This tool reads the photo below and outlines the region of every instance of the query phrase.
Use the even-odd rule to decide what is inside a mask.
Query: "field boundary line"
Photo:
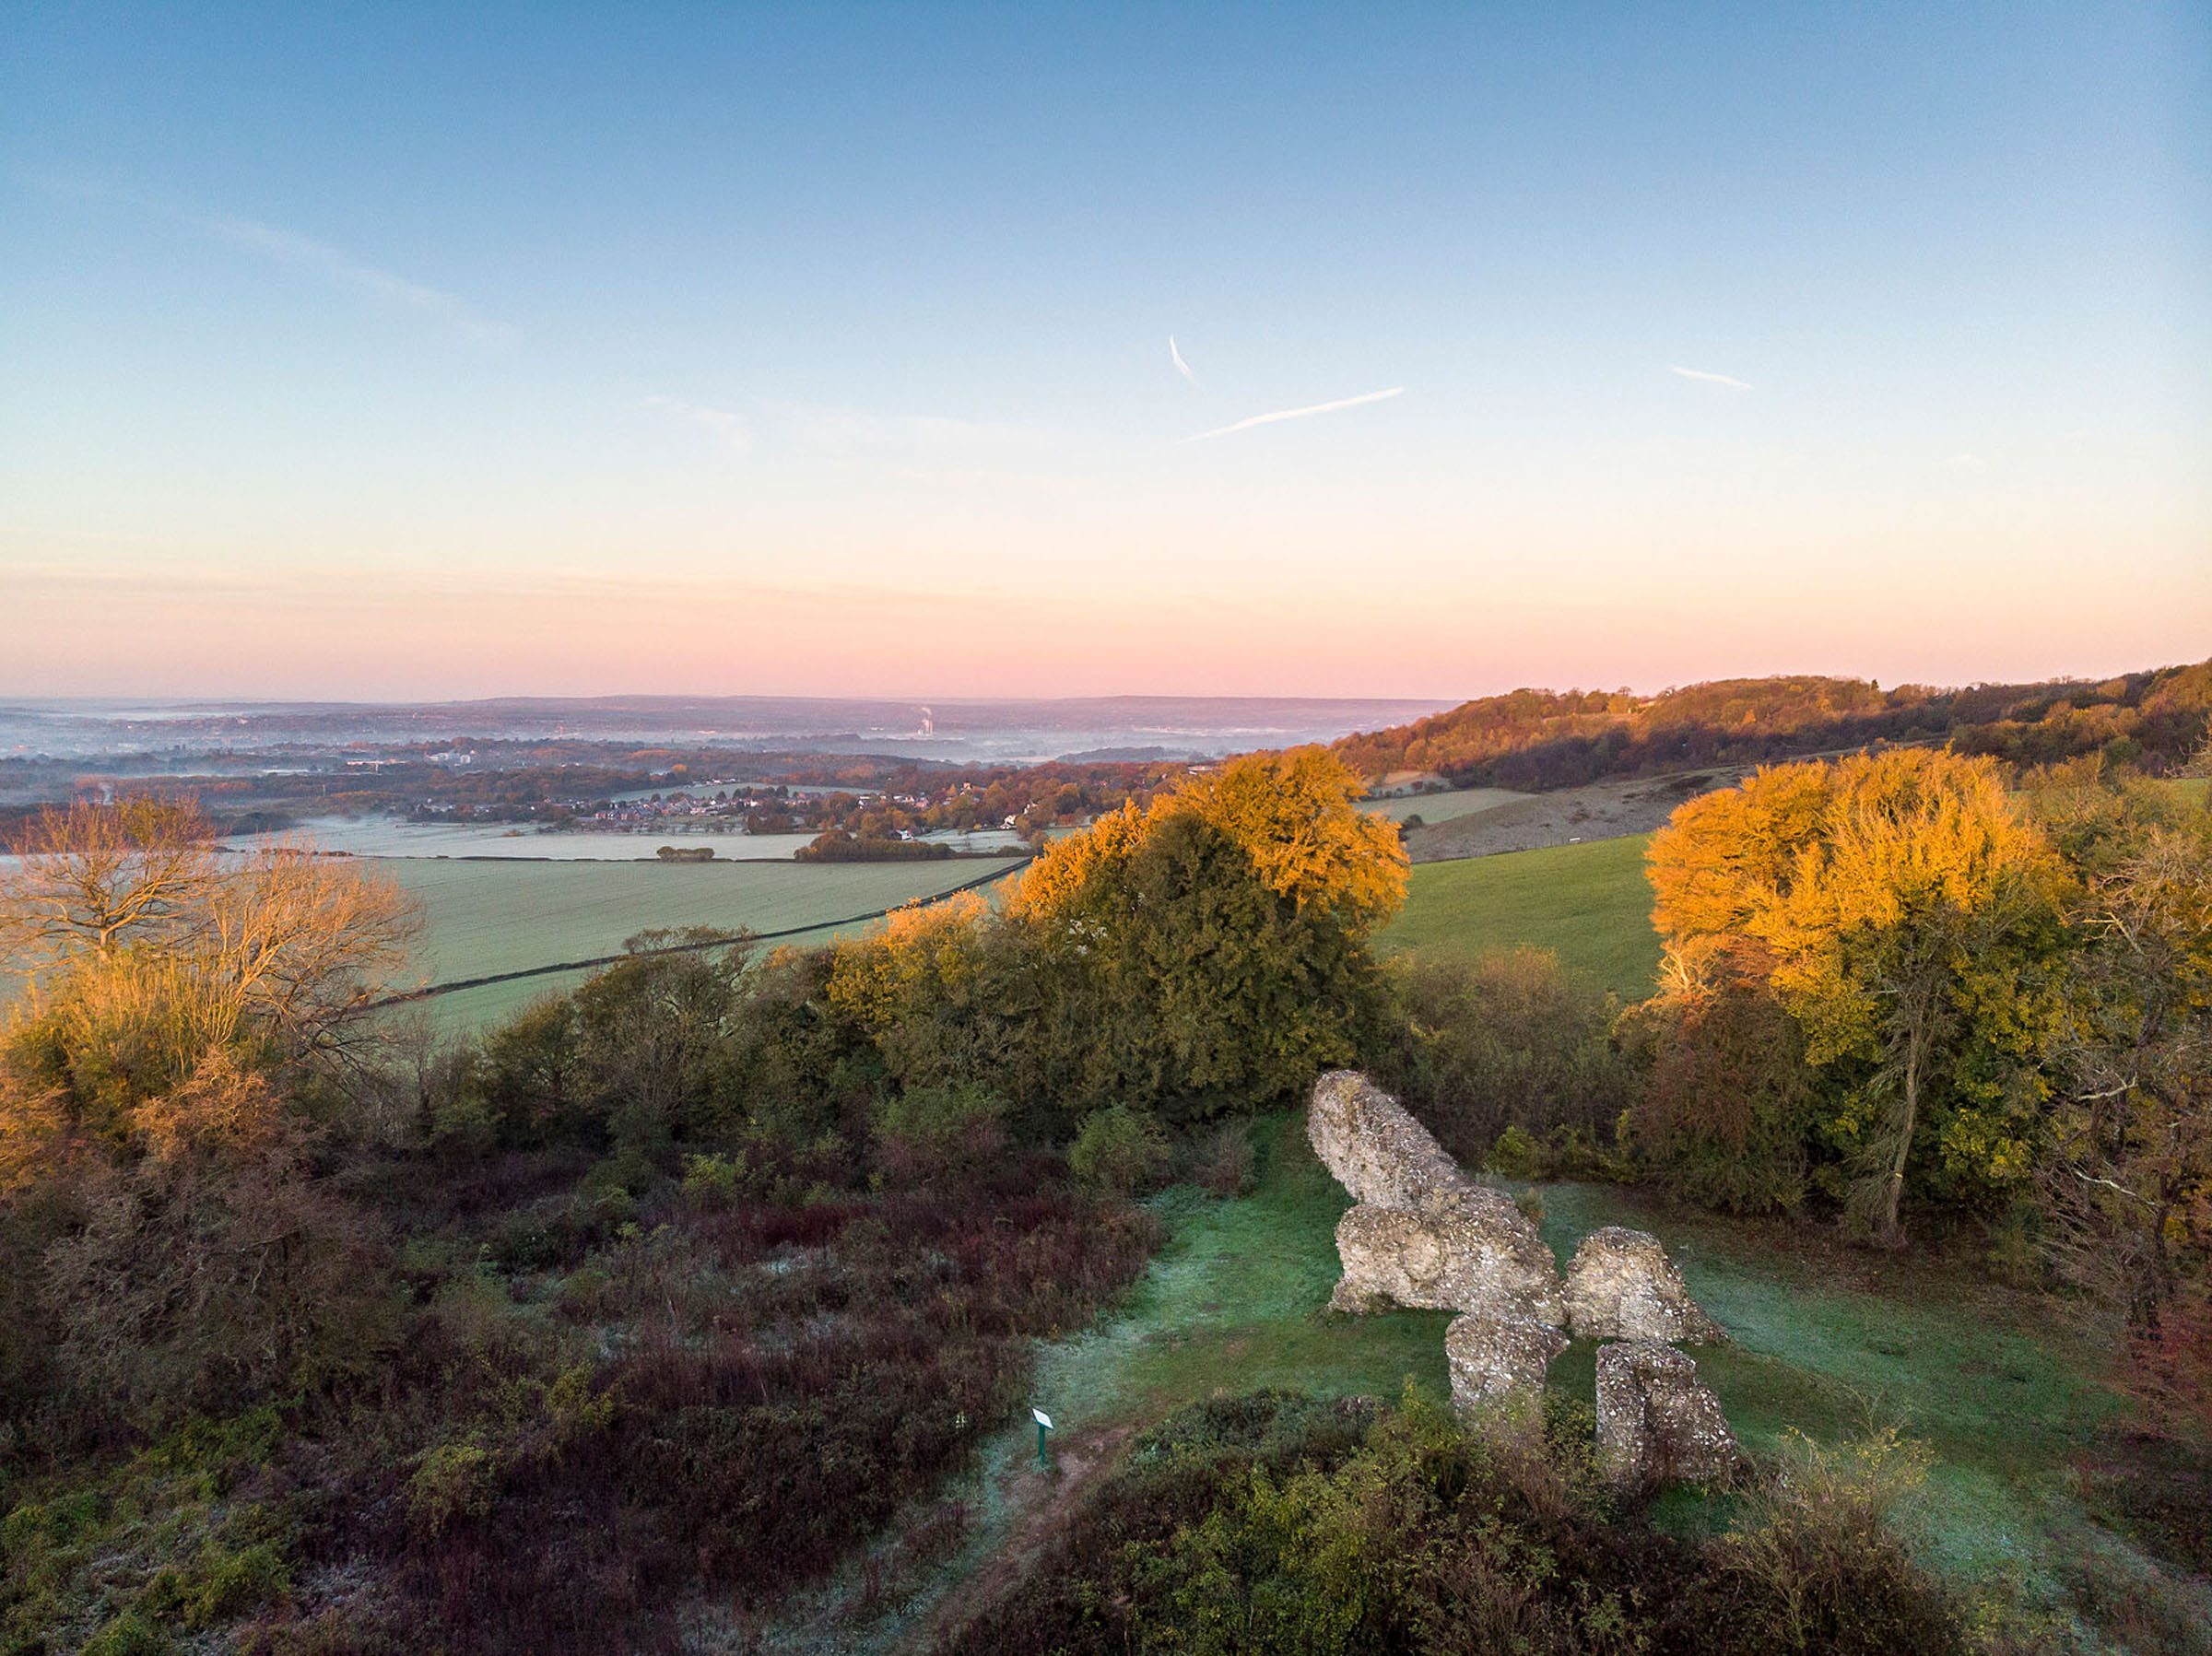
[[[987,874],[936,892],[853,916],[760,933],[740,931],[725,936],[533,967],[418,987],[366,1003],[359,1010],[372,1011],[429,999],[443,994],[535,977],[609,966],[628,960],[724,947],[735,943],[772,941],[879,920],[900,909],[935,902],[982,887],[1019,871],[1035,860],[1034,855],[1016,860]]]

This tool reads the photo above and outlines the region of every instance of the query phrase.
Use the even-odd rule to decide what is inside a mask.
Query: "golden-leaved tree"
[[[1148,811],[1131,805],[1102,816],[1088,828],[1053,843],[1024,875],[1011,900],[1016,912],[1042,916],[1064,910],[1106,870],[1135,856],[1152,834],[1172,817],[1194,817],[1209,825],[1244,852],[1266,887],[1296,910],[1325,912],[1363,940],[1401,909],[1407,887],[1408,861],[1393,824],[1358,805],[1365,788],[1357,775],[1325,748],[1306,747],[1238,758],[1156,800]]]
[[[2046,1085],[2038,1061],[2058,1028],[2057,904],[2064,874],[2048,840],[2009,800],[1992,761],[1921,749],[1903,749],[1759,771],[1740,787],[1688,801],[1653,839],[1647,857],[1659,925],[1674,960],[1733,981],[1764,982],[1803,1030],[1806,1060],[1830,1078],[1832,1134],[1847,1154],[1849,1206],[1878,1239],[1901,1239],[1900,1204],[1916,1164],[1939,1176],[2000,1187],[2030,1177]]]
[[[1288,1098],[1324,1065],[1349,1061],[1378,990],[1366,941],[1403,901],[1407,864],[1394,826],[1359,808],[1359,781],[1325,751],[1311,749],[1237,758],[1145,807],[1129,804],[1050,846],[1010,892],[1003,920],[983,915],[979,901],[899,917],[877,937],[839,945],[829,994],[833,1007],[865,1028],[893,1085],[902,1088],[988,1086],[1022,1114],[1065,1114],[1118,1103],[1199,1118]]]

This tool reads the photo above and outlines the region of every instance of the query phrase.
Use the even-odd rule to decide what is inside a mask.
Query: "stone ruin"
[[[1397,1101],[1355,1071],[1334,1071],[1319,1078],[1308,1114],[1308,1137],[1323,1164],[1355,1199],[1335,1233],[1344,1273],[1329,1302],[1335,1310],[1363,1314],[1387,1305],[1460,1310],[1444,1335],[1453,1404],[1462,1416],[1493,1428],[1526,1430],[1540,1423],[1542,1385],[1550,1364],[1573,1336],[1610,1341],[1598,1354],[1598,1460],[1605,1475],[1623,1487],[1665,1481],[1716,1481],[1733,1474],[1741,1457],[1712,1390],[1697,1379],[1695,1363],[1670,1344],[1723,1342],[1728,1336],[1697,1304],[1655,1237],[1612,1226],[1583,1239],[1561,1287],[1555,1259],[1528,1218],[1504,1192],[1473,1180]]]
[[[1712,1390],[1698,1379],[1696,1364],[1688,1356],[1656,1340],[1634,1339],[1606,1345],[1598,1353],[1595,1381],[1597,1462],[1600,1474],[1618,1487],[1644,1487],[1665,1482],[1723,1483],[1732,1477],[1741,1463],[1742,1454]]]
[[[1308,1135],[1319,1157],[1357,1202],[1337,1226],[1336,1237],[1344,1274],[1331,1299],[1333,1309],[1361,1313],[1389,1303],[1419,1309],[1526,1313],[1555,1328],[1564,1315],[1555,1261],[1531,1222],[1504,1192],[1472,1180],[1407,1111],[1356,1071],[1325,1074],[1316,1085],[1308,1118]]]
[[[1529,1315],[1509,1311],[1495,1314],[1471,1313],[1455,1318],[1445,1330],[1445,1351],[1454,1408],[1465,1418],[1500,1421],[1518,1429],[1540,1425],[1542,1387],[1550,1363],[1570,1345],[1568,1338],[1553,1326]]]
[[[1694,1302],[1679,1273],[1654,1236],[1623,1227],[1606,1227],[1590,1234],[1579,1246],[1568,1268],[1564,1298],[1569,1325],[1576,1338],[1695,1344],[1725,1343],[1726,1333]]]

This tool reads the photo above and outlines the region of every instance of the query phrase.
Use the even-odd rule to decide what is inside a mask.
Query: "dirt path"
[[[900,1649],[923,1656],[1016,1588],[1045,1544],[1060,1531],[1092,1484],[1112,1465],[1137,1427],[1132,1422],[1075,1434],[1054,1448],[1053,1467],[1041,1470],[1032,1459],[1008,1478],[1001,1492],[1011,1520],[999,1544],[977,1573],[948,1591],[902,1643]]]

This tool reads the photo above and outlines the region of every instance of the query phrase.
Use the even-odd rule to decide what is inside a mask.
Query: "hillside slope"
[[[1948,741],[1962,751],[2023,763],[2046,763],[2093,751],[2159,772],[2174,769],[2203,746],[2212,717],[2212,662],[2134,673],[2100,683],[2066,681],[1946,689],[1906,685],[1885,691],[1871,681],[1810,675],[1722,680],[1640,696],[1627,692],[1520,690],[1476,700],[1414,723],[1344,738],[1334,750],[1370,780],[1419,771],[1442,775],[1458,785],[1541,790],[1728,764],[1746,765],[1886,742]]]

